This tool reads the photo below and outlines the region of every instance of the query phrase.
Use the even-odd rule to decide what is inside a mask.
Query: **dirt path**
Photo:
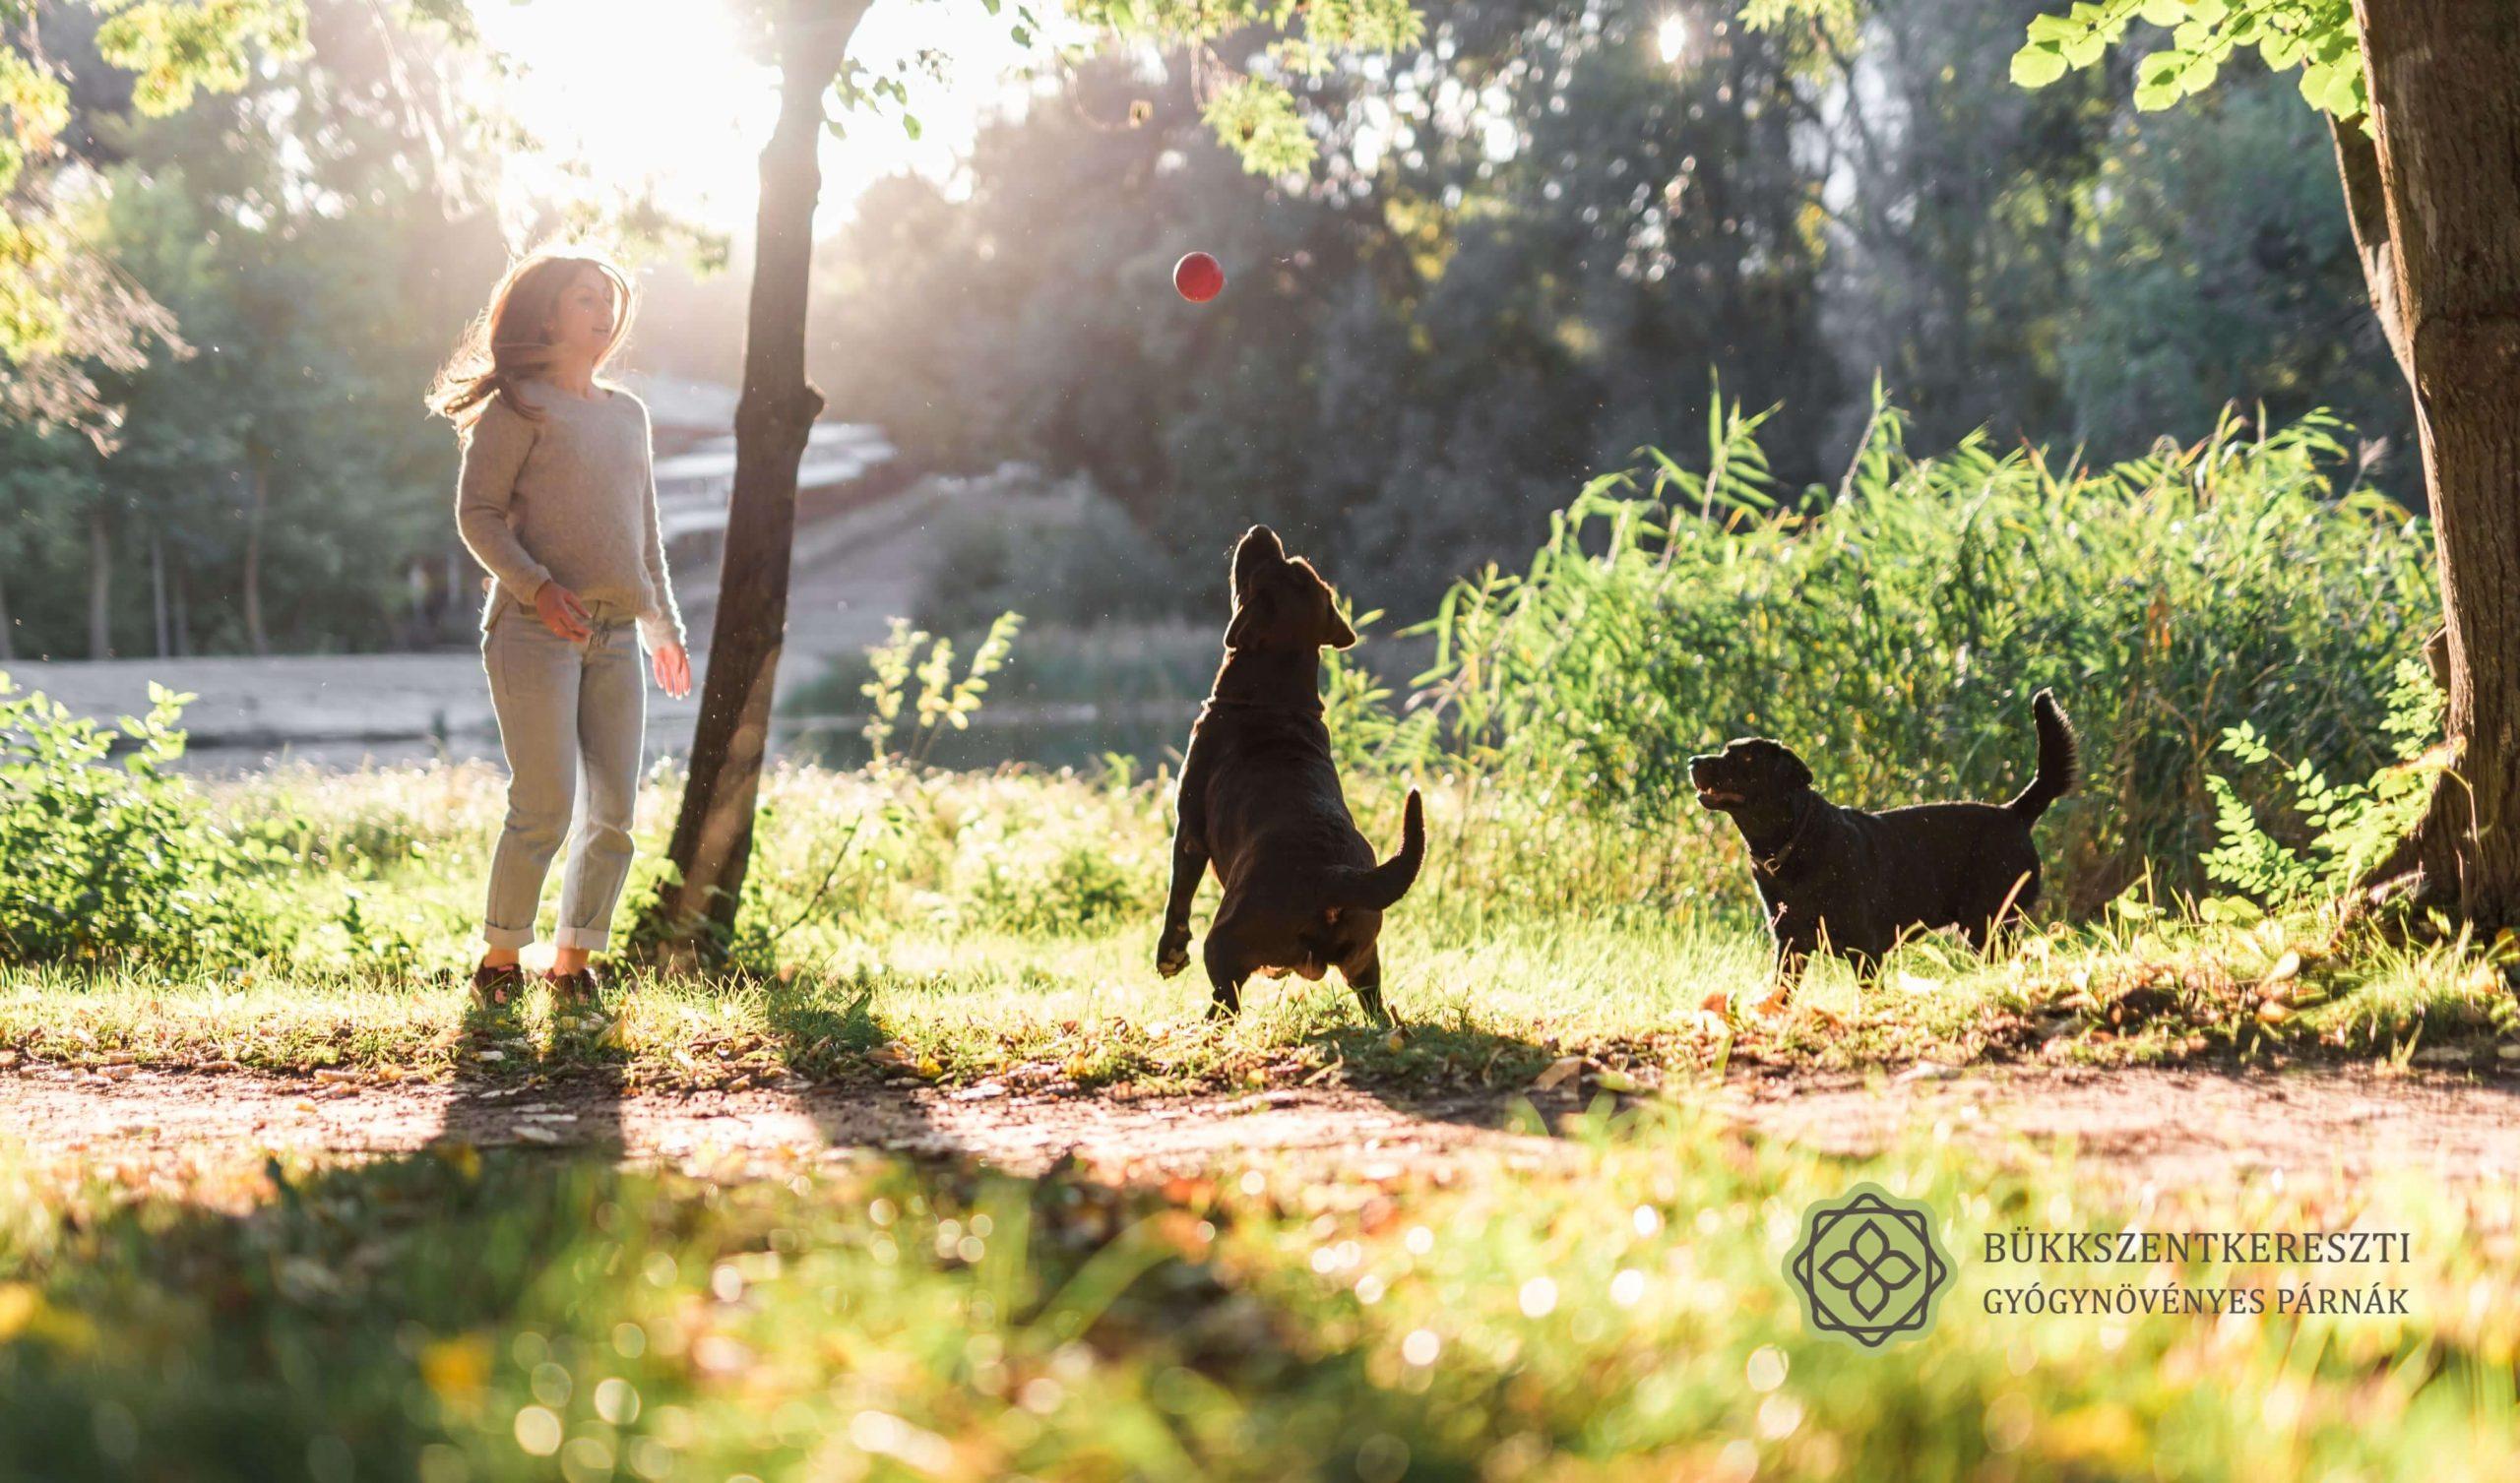
[[[1131,1099],[896,1087],[613,1095],[585,1082],[495,1089],[445,1082],[373,1087],[236,1073],[137,1072],[115,1080],[49,1069],[0,1077],[0,1128],[36,1158],[89,1162],[176,1155],[191,1160],[277,1150],[355,1156],[408,1152],[438,1143],[620,1146],[629,1156],[702,1168],[778,1164],[858,1147],[967,1157],[1030,1174],[1071,1155],[1104,1178],[1143,1178],[1284,1156],[1321,1177],[1447,1179],[1467,1154],[1534,1167],[1573,1162],[1567,1144],[1496,1128],[1517,1097],[1488,1092],[1401,1108],[1359,1089],[1282,1089],[1235,1095]],[[2298,1185],[2362,1179],[2404,1168],[2466,1182],[2520,1179],[2520,1080],[2392,1075],[2366,1069],[2237,1075],[2204,1071],[1992,1069],[1945,1077],[1740,1079],[1689,1094],[1762,1135],[1843,1153],[1872,1151],[1907,1135],[1937,1130],[2002,1157],[2072,1143],[2095,1177],[2167,1190],[2276,1172]],[[1563,1091],[1539,1096],[1544,1112],[1572,1111],[1579,1099]]]

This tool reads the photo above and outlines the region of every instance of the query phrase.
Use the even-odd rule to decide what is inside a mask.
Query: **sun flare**
[[[524,215],[537,202],[647,192],[665,210],[708,226],[739,233],[749,225],[757,192],[755,161],[777,113],[778,71],[748,53],[727,0],[537,0],[534,5],[481,5],[475,13],[486,43],[516,64],[501,100],[538,148],[509,158],[503,207]],[[1008,74],[1029,56],[977,0],[877,0],[851,41],[851,56],[881,76],[929,50],[943,57],[942,77],[910,73],[908,112],[920,121],[914,140],[893,110],[850,119],[844,135],[826,137],[823,152],[825,219],[845,212],[871,182],[910,169],[944,176],[967,151],[979,124],[993,111],[1021,101],[1024,86]]]
[[[1656,33],[1656,44],[1662,61],[1667,64],[1675,62],[1687,46],[1688,29],[1686,19],[1677,13],[1665,17],[1659,24]]]

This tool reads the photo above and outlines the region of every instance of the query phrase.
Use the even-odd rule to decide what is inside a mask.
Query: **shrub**
[[[250,893],[222,888],[274,861],[277,851],[266,838],[214,827],[204,801],[186,780],[163,770],[183,752],[184,734],[175,726],[187,697],[152,684],[149,714],[121,719],[119,730],[138,744],[115,765],[107,762],[115,734],[39,694],[21,694],[0,674],[0,956],[24,963],[88,962],[143,955],[175,968],[259,955],[275,947],[278,926]]]
[[[2366,772],[2391,757],[2384,726],[2398,661],[2414,656],[2438,616],[2428,525],[2372,491],[2333,492],[2327,473],[2344,455],[2324,415],[2252,436],[2230,416],[2203,442],[2097,470],[2056,464],[2036,448],[1998,456],[1977,435],[1940,460],[1910,456],[1897,413],[1882,407],[1841,488],[1781,499],[1756,439],[1759,420],[1733,411],[1714,429],[1707,468],[1693,472],[1656,452],[1650,485],[1635,471],[1598,477],[1561,513],[1526,574],[1487,572],[1454,587],[1429,624],[1439,657],[1375,747],[1384,763],[1418,767],[1441,759],[1659,835],[1690,809],[1685,757],[1736,735],[1769,733],[1799,750],[1835,800],[1874,808],[1944,796],[2003,797],[2028,779],[2034,757],[2029,695],[2053,685],[2085,739],[2085,782],[2042,831],[2055,897],[2087,911],[2150,872],[2161,887],[2195,890],[2215,820],[2206,774],[2216,738],[2246,720],[2327,772]]]
[[[2247,768],[2273,773],[2275,780],[2257,792],[2280,818],[2281,835],[2262,825],[2258,811],[2233,781],[2218,772],[2207,777],[2217,808],[2218,846],[2202,858],[2206,874],[2276,909],[2334,904],[2415,826],[2442,768],[2429,746],[2440,732],[2445,700],[2422,662],[2401,661],[2385,727],[2398,738],[2396,760],[2361,783],[2333,784],[2312,761],[2285,762],[2252,723],[2243,722],[2224,732],[2220,750]]]

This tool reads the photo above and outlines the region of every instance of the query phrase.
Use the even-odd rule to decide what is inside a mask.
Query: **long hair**
[[[593,269],[609,279],[617,309],[612,336],[598,360],[598,368],[626,339],[636,307],[635,289],[626,274],[608,258],[584,250],[552,247],[536,250],[514,263],[496,285],[487,308],[468,326],[450,358],[433,380],[426,397],[428,409],[467,431],[494,398],[530,420],[542,416],[515,395],[518,386],[548,371],[554,350],[547,340],[548,326],[561,297],[581,270]]]

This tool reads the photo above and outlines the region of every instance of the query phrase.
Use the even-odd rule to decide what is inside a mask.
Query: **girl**
[[[541,889],[582,781],[586,808],[571,842],[549,986],[562,1002],[589,1000],[599,986],[588,957],[604,946],[632,852],[630,832],[643,748],[645,690],[631,629],[651,653],[656,682],[674,698],[689,693],[690,667],[660,535],[647,408],[631,392],[596,379],[625,337],[633,311],[632,287],[621,270],[600,257],[545,250],[513,265],[430,390],[429,407],[458,426],[462,451],[456,513],[460,538],[494,579],[481,620],[483,660],[511,777],[505,823],[490,865],[484,925],[487,951],[472,981],[475,1004],[506,1007],[524,987],[518,950],[532,942]]]

